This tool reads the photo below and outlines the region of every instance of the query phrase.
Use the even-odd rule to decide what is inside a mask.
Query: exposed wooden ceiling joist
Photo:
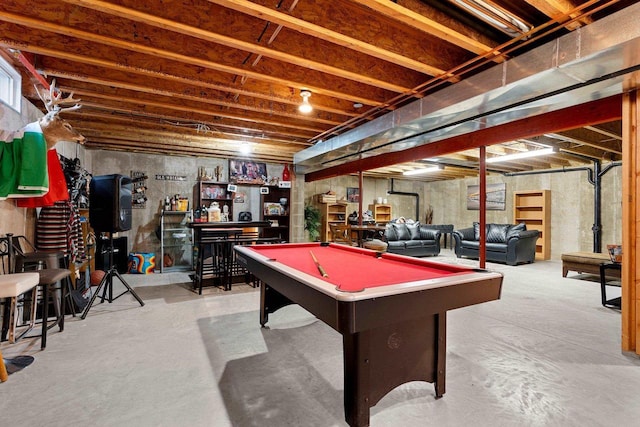
[[[290,162],[294,153],[318,140],[335,136],[506,59],[538,46],[542,42],[599,19],[635,2],[631,0],[487,0],[494,7],[519,17],[533,27],[530,35],[510,40],[500,35],[485,22],[450,3],[431,0],[316,0],[312,2],[289,0],[273,3],[263,0],[206,0],[147,2],[132,0],[4,0],[0,5],[0,47],[25,53],[45,80],[57,79],[58,86],[82,99],[83,109],[64,116],[88,134],[87,148],[140,149],[137,142],[155,137],[159,147],[143,149],[166,154],[191,154],[236,157],[239,142],[248,141],[263,147],[262,158]],[[621,126],[615,121],[562,132],[563,140],[538,135],[535,140],[564,150],[545,160],[526,161],[507,166],[514,170],[570,165],[594,159],[620,159]],[[478,159],[473,150],[465,154],[446,153],[448,161],[459,164],[425,179],[431,180],[473,175]],[[307,116],[298,111],[301,89],[310,90],[314,111]],[[399,157],[397,167],[378,169],[371,174],[397,176],[408,167]],[[29,74],[24,70],[23,93],[39,105]],[[498,143],[511,143],[508,134]]]

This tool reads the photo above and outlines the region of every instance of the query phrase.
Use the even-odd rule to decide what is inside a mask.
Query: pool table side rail
[[[253,251],[250,247],[236,246],[237,258],[238,262],[251,271],[252,269],[248,260],[265,265],[288,277],[305,283],[314,289],[332,297],[339,301],[350,302],[382,297],[404,293],[410,293],[423,290],[428,290],[451,285],[452,281],[459,284],[495,279],[502,281],[502,273],[485,270],[477,271],[469,267],[462,270],[470,272],[463,275],[447,276],[410,282],[405,282],[368,288],[358,292],[346,292],[339,289],[333,284],[320,278],[290,267],[284,264],[263,255],[258,251]]]

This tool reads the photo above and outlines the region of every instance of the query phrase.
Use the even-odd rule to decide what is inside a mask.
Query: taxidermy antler
[[[74,130],[70,124],[59,116],[60,112],[77,110],[82,106],[77,102],[81,101],[73,98],[73,92],[65,98],[62,97],[62,92],[55,89],[55,80],[53,80],[48,93],[36,87],[36,91],[43,102],[48,113],[41,118],[39,122],[49,149],[56,145],[60,141],[74,141],[83,144],[86,138]],[[67,104],[76,104],[69,107],[62,107]]]

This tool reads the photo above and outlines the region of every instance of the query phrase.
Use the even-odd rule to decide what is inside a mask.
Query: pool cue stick
[[[323,277],[328,277],[328,275],[315,256],[312,251],[309,251],[313,260],[322,276]]]

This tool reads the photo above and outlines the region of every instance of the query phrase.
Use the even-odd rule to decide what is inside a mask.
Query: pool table
[[[394,388],[409,381],[425,381],[434,383],[436,397],[441,397],[445,391],[446,312],[453,309],[499,299],[503,277],[500,273],[439,263],[422,259],[329,243],[301,243],[234,247],[238,262],[261,281],[260,324],[264,327],[270,314],[289,304],[298,304],[341,334],[343,338],[345,420],[352,426],[369,426],[369,409]]]

